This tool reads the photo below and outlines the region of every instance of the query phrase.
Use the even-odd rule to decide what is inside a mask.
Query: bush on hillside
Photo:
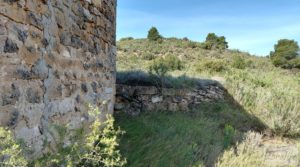
[[[162,57],[155,59],[149,67],[149,72],[150,74],[154,79],[158,86],[163,87],[165,87],[165,82],[167,73],[171,71],[179,70],[183,69],[183,62],[178,58],[175,56],[169,55],[163,58]]]
[[[150,52],[145,52],[147,53],[142,53],[142,58],[145,60],[154,60],[155,59],[155,55]]]
[[[237,69],[245,69],[247,67],[247,63],[245,59],[240,56],[234,56],[232,64],[232,68],[233,67]]]
[[[228,47],[228,43],[226,42],[226,38],[223,36],[218,37],[220,36],[218,36],[214,33],[209,33],[206,38],[206,39],[205,43],[204,48],[208,50],[218,50],[223,51],[227,49]]]
[[[184,37],[183,40],[186,41],[191,41],[187,38],[189,37]]]
[[[188,42],[188,47],[191,48],[197,48],[198,47],[198,43],[197,42],[189,41]]]
[[[300,66],[300,57],[298,54],[300,49],[298,44],[296,41],[292,40],[284,39],[282,39],[278,41],[278,42],[274,47],[274,52],[273,50],[270,54],[270,57],[274,65],[277,67],[288,68],[286,69],[296,68]]]
[[[208,71],[210,73],[221,72],[225,70],[226,68],[224,64],[224,61],[218,60],[206,60],[208,61],[201,62],[201,63],[197,65],[196,70],[199,72]]]
[[[151,73],[155,73],[155,74],[160,76],[165,74],[170,71],[181,70],[182,70],[184,66],[183,67],[183,62],[177,57],[175,56],[169,55],[163,58],[162,57],[155,59],[149,67],[149,72]]]
[[[133,40],[135,39],[132,37],[124,37],[126,38],[121,38],[120,41],[124,41]]]
[[[167,55],[163,60],[163,62],[167,67],[170,71],[181,70],[184,68],[183,63],[177,56],[169,55]]]
[[[148,38],[147,36],[148,40],[153,41],[161,41],[163,37],[162,37],[156,27],[152,27],[148,32]]]
[[[165,87],[165,82],[167,73],[171,70],[170,69],[164,62],[164,59],[162,58],[157,58],[159,59],[155,59],[151,65],[149,67],[149,73],[152,79],[152,82],[156,84],[155,85],[162,88]]]

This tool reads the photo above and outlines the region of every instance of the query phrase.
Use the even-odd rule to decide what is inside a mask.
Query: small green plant
[[[0,146],[0,166],[9,167],[14,167],[18,166],[19,167],[23,167],[27,166],[27,162],[23,155],[23,153],[21,147],[13,138],[11,131],[8,130],[1,127],[0,128],[0,141],[1,139]]]
[[[227,124],[228,125],[225,125],[224,131],[223,146],[226,149],[230,147],[230,146],[235,143],[233,143],[235,134],[235,130],[231,125]]]
[[[98,108],[94,108],[90,106],[90,110],[96,119],[91,127],[91,131],[87,137],[86,149],[89,151],[83,155],[81,163],[85,166],[90,166],[94,167],[103,166],[124,166],[126,163],[126,159],[123,159],[120,152],[117,148],[119,146],[118,141],[118,136],[126,133],[119,128],[115,130],[114,123],[114,119],[111,115],[107,115],[107,120],[102,124],[99,119],[98,116],[100,112]]]

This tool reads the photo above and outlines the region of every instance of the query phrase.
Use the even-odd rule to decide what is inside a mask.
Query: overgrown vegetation
[[[237,142],[241,142],[244,137],[244,133],[251,129],[254,125],[259,127],[260,122],[243,111],[243,109],[232,105],[227,102],[219,102],[215,103],[203,103],[189,113],[181,112],[145,112],[138,116],[132,117],[121,113],[116,115],[117,123],[127,132],[122,138],[120,142],[122,154],[128,158],[128,166],[211,166],[216,163],[226,149],[230,148]]]
[[[249,145],[250,140],[244,135],[240,135],[241,131],[236,125],[246,126],[250,124],[239,119],[239,123],[231,123],[231,119],[237,117],[236,113],[246,113],[249,118],[257,118],[266,128],[271,136],[285,137],[300,141],[300,112],[300,71],[296,69],[282,69],[280,65],[276,67],[273,63],[274,57],[257,57],[241,51],[224,49],[220,52],[220,47],[205,48],[207,42],[201,43],[193,42],[187,39],[165,38],[163,43],[153,43],[143,39],[118,42],[118,55],[117,66],[119,73],[118,78],[127,78],[128,74],[133,75],[133,78],[140,78],[134,73],[129,74],[131,70],[141,71],[148,75],[149,68],[155,64],[164,64],[164,55],[171,55],[177,57],[182,63],[184,68],[173,70],[166,70],[164,80],[171,85],[182,84],[185,88],[189,88],[188,82],[192,80],[216,78],[220,79],[235,103],[241,106],[239,112],[228,111],[228,115],[225,116],[216,111],[223,109],[205,108],[210,114],[199,117],[191,116],[199,122],[203,121],[201,126],[189,118],[192,113],[153,113],[143,114],[135,118],[123,118],[118,118],[118,123],[129,133],[122,140],[122,149],[128,158],[129,166],[138,166],[146,162],[154,162],[149,164],[155,166],[186,166],[210,166],[214,164],[218,166],[268,166],[263,164],[263,160],[260,156],[264,153],[256,146]],[[216,144],[209,139],[207,144],[200,138],[211,133],[221,139]],[[189,141],[200,144],[198,153],[182,141]],[[147,52],[152,54],[155,59],[144,59],[142,55]],[[273,54],[277,55],[289,53],[280,49],[274,49],[278,52]],[[218,124],[219,129],[210,130],[212,122]],[[299,60],[297,55],[295,59],[290,59],[288,65]],[[281,47],[285,49],[288,48],[295,53],[297,47]],[[141,148],[135,147],[136,142],[146,146]],[[184,134],[193,131],[197,137]],[[222,117],[226,120],[221,124],[218,117]],[[210,157],[216,157],[214,163],[209,161]],[[244,138],[236,146],[236,141],[241,137]],[[247,130],[258,131],[255,126]],[[221,103],[219,108],[226,108],[225,104]],[[173,82],[168,82],[168,78],[173,78]],[[184,76],[185,80],[175,79]],[[203,131],[203,134],[198,134],[197,131]],[[205,148],[214,145],[213,149]],[[152,155],[158,155],[156,160]],[[223,48],[227,48],[224,41]],[[181,133],[181,137],[174,135]],[[199,113],[204,111],[199,108]],[[193,124],[199,128],[194,128]],[[151,122],[152,118],[156,121]],[[189,155],[193,153],[194,157]]]
[[[174,78],[182,76],[187,76],[188,78],[207,79],[217,76],[222,77],[226,80],[225,87],[238,103],[239,103],[250,113],[261,119],[275,134],[285,136],[300,136],[300,123],[298,120],[300,117],[300,108],[299,103],[300,91],[300,74],[297,70],[293,71],[276,68],[268,58],[252,56],[250,54],[235,50],[227,50],[222,53],[215,50],[207,50],[200,47],[192,48],[188,47],[189,41],[171,38],[160,44],[154,44],[141,39],[129,41],[122,41],[118,43],[119,53],[117,64],[118,71],[126,71],[139,70],[147,73],[149,68],[155,64],[161,64],[164,68],[157,69],[168,69],[163,57],[166,55],[171,55],[180,59],[183,68],[179,68],[175,70],[167,70],[166,77],[171,76]],[[144,60],[140,55],[145,52],[150,52],[157,57],[153,60]],[[123,52],[123,48],[128,48],[127,52]],[[166,70],[160,70],[163,72]]]
[[[232,148],[228,150],[226,150],[223,154],[218,160],[217,164],[215,165],[218,167],[228,167],[232,166],[241,167],[256,167],[263,166],[265,167],[270,166],[264,163],[264,150],[262,150],[259,146],[259,142],[262,138],[262,135],[258,134],[254,132],[248,132],[245,136],[243,142],[238,144],[236,148]]]
[[[197,64],[196,70],[199,72],[208,71],[206,72],[213,73],[222,72],[226,70],[226,68],[224,64],[224,61],[220,60],[216,60],[212,59],[213,60],[205,60],[201,62],[199,62],[198,66]]]
[[[101,122],[99,116],[100,113],[98,109],[90,106],[89,113],[90,118],[95,120],[88,129],[90,130],[85,132],[83,128],[77,130],[70,138],[70,143],[67,145],[63,144],[66,139],[67,132],[65,127],[57,125],[53,125],[53,130],[57,131],[59,138],[58,150],[56,153],[48,154],[37,160],[31,161],[29,164],[23,156],[23,153],[20,145],[17,144],[12,136],[10,131],[0,128],[0,166],[9,167],[24,167],[28,166],[37,167],[63,166],[70,167],[80,166],[91,167],[110,167],[123,166],[126,164],[126,160],[121,155],[118,149],[119,145],[119,141],[118,137],[125,133],[119,128],[115,128],[114,119],[111,115],[107,115],[106,121]]]
[[[13,136],[10,130],[0,127],[0,166],[7,167],[17,167],[15,166],[21,167],[25,167],[27,166],[27,162],[23,154],[21,146],[15,141]]]
[[[152,77],[153,81],[158,83],[155,85],[162,87],[167,87],[165,86],[166,82],[166,77],[167,73],[172,71],[179,70],[183,69],[183,64],[181,60],[175,56],[169,55],[167,55],[167,56],[155,59],[150,65],[149,68],[149,72]]]
[[[70,167],[77,166],[81,166],[96,167],[101,166],[105,167],[122,166],[126,165],[126,159],[123,159],[118,149],[118,137],[125,133],[119,128],[116,129],[114,123],[114,119],[111,115],[107,115],[106,120],[107,121],[101,122],[99,117],[100,113],[99,109],[91,106],[89,106],[89,114],[90,118],[94,120],[93,124],[89,127],[89,132],[82,131],[85,129],[80,129],[75,135],[71,137],[71,143],[67,146],[60,145],[59,150],[56,154],[47,155],[42,158],[31,163],[31,166],[37,166],[35,167],[46,166],[66,166]],[[62,139],[59,141],[63,141],[66,139]]]

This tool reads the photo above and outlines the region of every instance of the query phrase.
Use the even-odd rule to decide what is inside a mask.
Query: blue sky
[[[209,32],[213,32],[219,35],[224,35],[229,43],[230,48],[234,49],[238,49],[259,55],[267,55],[272,50],[275,43],[280,39],[284,38],[293,39],[300,42],[300,0],[118,0],[117,35],[117,39],[130,36],[137,38],[145,38],[150,27],[156,26],[164,37],[185,37],[197,41],[204,41],[206,36]]]

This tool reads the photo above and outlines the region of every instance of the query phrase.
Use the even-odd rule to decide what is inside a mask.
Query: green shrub
[[[234,56],[232,64],[232,67],[239,69],[245,69],[247,65],[247,63],[244,58],[243,58],[239,56]]]
[[[162,57],[155,59],[152,63],[149,68],[150,73],[154,73],[153,72],[158,75],[166,74],[166,73],[170,71],[181,70],[184,68],[183,63],[178,57],[170,55],[168,55],[163,58]]]
[[[188,37],[184,37],[182,40],[186,41],[190,41]]]
[[[181,70],[184,68],[183,63],[178,57],[172,55],[168,55],[163,59],[163,63],[166,64],[166,65],[169,69],[170,71]]]
[[[170,70],[170,68],[164,63],[164,59],[162,58],[157,58],[159,59],[155,59],[149,67],[149,73],[152,79],[152,82],[156,84],[154,85],[161,87],[161,88],[164,87],[165,83],[165,78],[167,74]]]
[[[300,61],[294,59],[299,59],[298,54],[300,48],[299,47],[298,43],[295,41],[294,40],[282,39],[283,40],[279,40],[277,44],[274,46],[274,50],[276,51],[270,53],[270,56],[272,61],[275,66],[285,68],[289,68],[287,69],[298,67],[300,66]]]
[[[105,166],[109,167],[116,166],[123,166],[126,164],[126,160],[122,158],[119,150],[117,150],[118,146],[119,146],[118,141],[118,136],[125,132],[119,129],[121,128],[115,129],[114,124],[114,119],[111,115],[107,115],[107,120],[102,124],[99,119],[99,112],[98,108],[91,108],[90,111],[95,114],[96,121],[92,124],[91,131],[86,138],[87,140],[85,145],[87,152],[81,158],[81,166],[92,166],[96,167],[101,166]]]
[[[107,115],[106,121],[102,123],[100,120],[99,115],[100,114],[99,109],[91,106],[89,106],[89,117],[95,119],[94,123],[90,126],[88,134],[82,130],[84,129],[79,129],[78,133],[75,134],[71,140],[72,143],[68,147],[62,146],[60,147],[58,152],[54,154],[48,155],[31,163],[31,166],[37,166],[35,167],[46,166],[68,166],[66,167],[81,166],[96,167],[101,166],[105,167],[122,166],[126,165],[126,159],[123,159],[118,149],[119,143],[118,137],[125,132],[114,126],[114,119],[111,115]]]
[[[152,27],[148,32],[148,34],[147,38],[151,41],[161,41],[163,37],[160,35],[156,27]]]
[[[17,167],[23,167],[27,166],[27,162],[23,155],[22,150],[19,144],[14,140],[11,132],[10,131],[3,128],[0,128],[0,141],[1,139],[0,146],[0,166],[8,167],[12,166],[11,167],[19,166]]]
[[[228,43],[226,42],[226,38],[223,36],[218,37],[220,36],[218,36],[214,33],[209,33],[206,38],[205,45],[204,44],[205,49],[212,50],[219,50],[223,51],[227,49],[228,47]]]
[[[225,70],[226,68],[224,64],[224,61],[218,60],[206,60],[208,61],[201,62],[201,63],[197,65],[196,69],[198,72],[202,72],[207,71],[210,73],[221,72]]]
[[[154,84],[155,82],[157,86],[161,87],[165,87],[166,77],[167,73],[171,71],[179,70],[183,69],[183,64],[181,60],[175,56],[167,55],[169,56],[167,56],[163,58],[162,57],[155,59],[149,67],[148,71],[152,77]]]
[[[134,40],[134,38],[132,37],[124,37],[126,38],[121,38],[120,41],[125,41]]]
[[[198,43],[197,42],[189,41],[188,42],[188,47],[191,48],[197,48],[198,47]]]

